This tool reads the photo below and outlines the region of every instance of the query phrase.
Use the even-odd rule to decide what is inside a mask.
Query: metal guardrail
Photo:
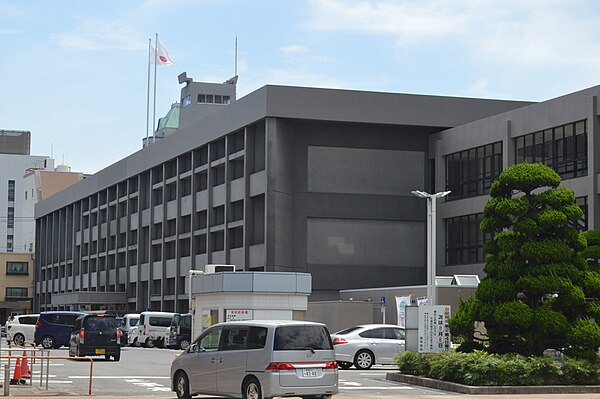
[[[50,356],[50,355],[43,356],[32,355],[34,356],[27,356],[28,359],[32,359],[31,375],[30,385],[33,385],[33,365],[36,359],[40,359],[40,386],[45,385],[43,384],[44,372],[44,360],[46,360],[45,389],[48,390],[48,386],[50,366],[50,359],[58,359],[76,361],[88,361],[90,365],[89,372],[88,396],[92,396],[93,368],[93,359],[89,357]],[[8,363],[5,367],[4,380],[4,396],[9,396],[10,392],[10,386],[9,382],[10,376],[10,367],[11,359],[21,359],[25,357],[21,355],[0,355],[0,359],[8,359]]]

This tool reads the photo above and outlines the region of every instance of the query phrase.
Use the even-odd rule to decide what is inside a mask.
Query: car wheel
[[[155,345],[154,341],[150,338],[147,338],[145,342],[145,346],[149,348],[153,348]]]
[[[357,369],[362,370],[369,369],[373,366],[374,362],[374,358],[373,353],[367,350],[360,350],[355,356],[354,364]]]
[[[338,362],[338,364],[339,368],[343,370],[347,370],[351,368],[352,364],[351,362]]]
[[[44,336],[42,339],[41,343],[43,348],[46,349],[51,349],[55,348],[55,341],[53,337],[49,336]]]
[[[13,343],[18,346],[24,346],[25,342],[25,337],[22,335],[24,334],[16,333],[12,338]]]
[[[138,338],[134,338],[134,339],[131,346],[135,347],[139,347],[139,345]]]
[[[120,351],[119,353],[113,356],[114,361],[118,362],[119,360],[120,362]]]
[[[105,355],[105,360],[108,360],[106,361],[110,360],[110,355],[106,354]]]
[[[176,394],[178,399],[189,399],[191,398],[189,386],[189,382],[187,376],[184,371],[180,371],[176,374],[175,381],[175,387]]]
[[[244,381],[242,391],[242,399],[263,399],[262,394],[261,387],[259,381],[255,378],[251,377]]]
[[[180,342],[180,349],[185,350],[186,350],[189,345],[189,341],[186,339],[182,339]]]

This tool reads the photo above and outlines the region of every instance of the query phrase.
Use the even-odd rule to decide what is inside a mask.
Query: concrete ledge
[[[559,394],[582,393],[600,393],[600,385],[565,385],[543,386],[469,386],[456,383],[438,380],[422,377],[397,373],[386,373],[387,380],[417,385],[425,387],[471,395],[521,394]]]

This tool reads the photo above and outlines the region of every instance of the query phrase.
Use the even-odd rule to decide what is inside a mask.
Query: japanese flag
[[[174,63],[173,59],[169,55],[167,51],[159,40],[157,38],[157,50],[151,45],[150,60],[150,64],[165,65],[173,65]]]

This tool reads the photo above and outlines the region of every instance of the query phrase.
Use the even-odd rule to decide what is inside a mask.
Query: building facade
[[[206,264],[235,264],[238,270],[312,273],[312,300],[337,299],[340,289],[422,284],[425,280],[426,204],[409,193],[415,189],[431,189],[432,178],[438,171],[431,162],[429,138],[438,132],[531,104],[521,102],[291,87],[267,86],[196,119],[186,99],[188,84],[182,90],[181,117],[178,131],[39,203],[36,207],[36,310],[108,306],[125,311],[151,309],[184,312],[188,306],[185,280],[190,268],[202,270]],[[198,94],[189,101],[203,101]]]
[[[11,315],[30,313],[32,309],[34,261],[32,253],[0,253],[0,324],[4,324]]]
[[[436,163],[435,184],[436,191],[451,190],[451,194],[438,204],[438,227],[437,268],[438,274],[476,274],[483,276],[484,255],[483,243],[491,238],[479,230],[484,205],[490,199],[488,193],[491,183],[506,166],[524,162],[542,162],[554,169],[563,178],[562,185],[574,191],[576,200],[585,214],[577,226],[581,231],[600,228],[600,204],[598,200],[600,164],[600,127],[598,122],[600,86],[591,88],[489,117],[431,135],[429,139],[430,161]]]

